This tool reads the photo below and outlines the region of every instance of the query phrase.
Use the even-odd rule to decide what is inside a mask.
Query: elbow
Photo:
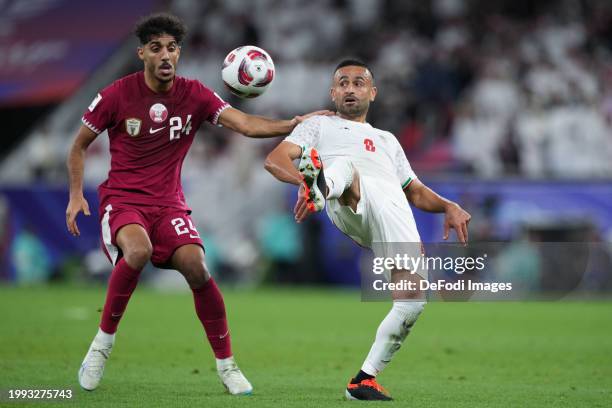
[[[267,156],[264,162],[264,166],[265,170],[274,175],[274,168],[276,167],[274,162],[271,158],[271,154]]]
[[[274,151],[270,152],[264,161],[264,166],[265,170],[269,172],[273,176],[277,179],[283,181],[282,177],[283,171],[283,167],[278,159],[281,157],[276,150],[272,150]]]

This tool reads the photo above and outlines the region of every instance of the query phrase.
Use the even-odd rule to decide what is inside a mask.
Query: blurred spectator
[[[28,283],[45,282],[50,278],[52,272],[51,268],[50,257],[44,244],[35,231],[29,228],[25,228],[18,233],[13,242],[11,250],[12,254],[12,263],[15,268],[17,282],[28,284]]]

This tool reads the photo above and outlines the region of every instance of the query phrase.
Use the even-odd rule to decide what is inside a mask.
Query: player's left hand
[[[296,126],[312,116],[321,115],[328,116],[332,116],[336,113],[329,110],[319,110],[303,115],[299,116],[295,116],[291,121],[292,125]]]
[[[308,198],[305,192],[305,187],[303,183],[301,183],[298,192],[298,197],[296,203],[294,207],[294,214],[296,222],[300,223],[306,219],[311,213],[308,207]]]
[[[456,203],[452,203],[447,208],[445,212],[444,231],[444,240],[448,240],[450,229],[455,229],[458,239],[463,245],[467,245],[468,239],[468,226],[471,216],[468,212],[464,210]]]

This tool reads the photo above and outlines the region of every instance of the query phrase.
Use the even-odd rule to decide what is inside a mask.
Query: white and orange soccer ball
[[[243,46],[235,49],[228,54],[223,62],[222,75],[223,82],[232,93],[242,98],[254,98],[264,93],[274,79],[275,71],[274,64],[269,54],[263,49],[253,46]]]

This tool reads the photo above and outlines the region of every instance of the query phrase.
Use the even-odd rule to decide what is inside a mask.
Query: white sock
[[[375,340],[368,355],[363,364],[361,370],[370,375],[375,376],[386,367],[395,353],[400,347],[417,319],[424,308],[425,302],[409,301],[394,301],[393,307],[378,327]]]
[[[325,167],[324,171],[325,179],[328,189],[328,193],[326,199],[336,199],[340,197],[345,190],[349,188],[353,180],[353,165],[349,159],[340,157],[336,159],[330,167]]]
[[[105,345],[113,345],[114,343],[115,338],[115,334],[111,334],[104,332],[100,327],[95,338],[96,342],[98,342]]]

